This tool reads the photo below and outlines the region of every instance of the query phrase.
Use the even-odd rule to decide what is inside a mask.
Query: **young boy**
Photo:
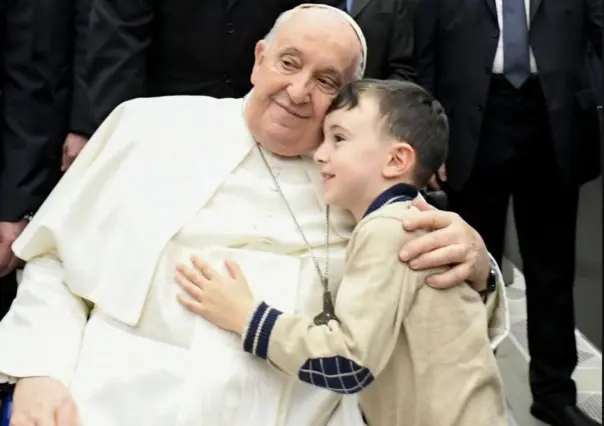
[[[197,260],[193,263],[207,278],[201,283],[190,270],[180,266],[177,281],[208,308],[197,312],[216,325],[242,335],[244,350],[265,359],[285,373],[310,384],[340,393],[360,393],[360,405],[369,426],[507,426],[502,384],[487,333],[487,311],[479,294],[466,284],[446,290],[436,290],[424,284],[426,277],[436,271],[417,272],[397,258],[397,247],[415,235],[405,231],[401,222],[414,213],[411,202],[445,160],[448,134],[447,118],[440,104],[416,84],[394,81],[361,80],[344,87],[330,108],[324,124],[325,138],[314,157],[322,167],[325,202],[349,209],[358,222],[348,246],[346,268],[335,299],[335,317],[327,324],[319,325],[311,318],[282,313],[264,303],[256,304],[241,272],[234,264],[226,264],[231,277],[219,276]],[[204,286],[202,291],[190,291],[193,285]]]

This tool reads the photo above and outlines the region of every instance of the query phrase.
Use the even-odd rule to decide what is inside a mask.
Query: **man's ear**
[[[254,64],[251,75],[251,82],[254,86],[257,79],[259,71],[260,73],[260,68],[265,57],[266,47],[266,43],[263,39],[256,44],[254,52],[255,58]]]
[[[389,153],[389,159],[387,164],[383,170],[383,176],[388,179],[399,178],[410,174],[414,167],[416,162],[416,154],[414,149],[406,142],[397,142],[391,145]]]

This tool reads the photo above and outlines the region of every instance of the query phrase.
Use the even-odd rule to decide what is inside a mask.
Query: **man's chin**
[[[291,132],[277,131],[266,132],[266,136],[263,141],[259,141],[262,146],[276,155],[286,157],[291,157],[304,156],[317,147],[316,145],[312,145],[306,142],[305,138]]]
[[[305,148],[298,147],[294,144],[291,145],[287,144],[271,143],[265,144],[261,143],[262,146],[273,154],[279,157],[292,158],[303,156],[306,152]]]

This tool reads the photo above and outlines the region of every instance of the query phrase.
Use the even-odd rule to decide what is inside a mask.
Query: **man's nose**
[[[312,87],[311,81],[308,77],[303,74],[298,74],[300,75],[295,76],[288,87],[287,91],[290,98],[293,103],[297,104],[301,104],[308,103],[310,100],[311,87]]]

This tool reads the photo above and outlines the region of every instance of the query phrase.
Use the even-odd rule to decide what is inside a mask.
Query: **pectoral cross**
[[[321,313],[314,317],[314,324],[318,326],[322,325],[326,325],[332,320],[339,321],[335,313],[332,296],[330,291],[326,289],[328,289],[328,284],[327,279],[322,280],[323,284],[324,291],[323,296],[323,309]]]

